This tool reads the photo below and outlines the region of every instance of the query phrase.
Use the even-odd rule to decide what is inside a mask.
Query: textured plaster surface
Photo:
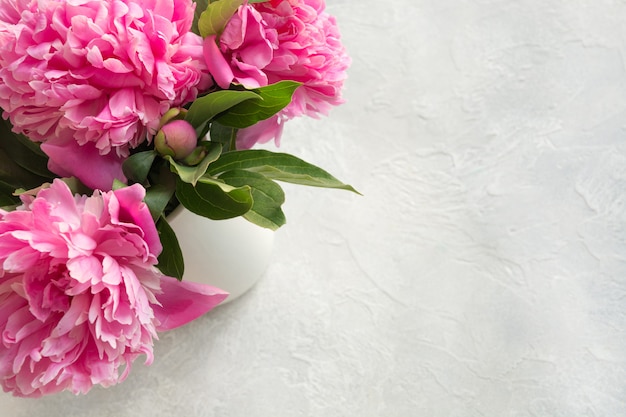
[[[358,188],[365,196],[286,185],[288,225],[277,233],[272,263],[264,278],[251,292],[186,327],[162,335],[151,368],[138,361],[126,383],[81,397],[65,394],[37,401],[0,396],[0,415],[13,417],[128,416],[399,416],[626,416],[626,2],[603,0],[399,0],[395,2],[328,0],[330,12],[336,15],[354,61],[347,87],[347,104],[322,121],[300,120],[287,125],[282,149],[314,162]]]

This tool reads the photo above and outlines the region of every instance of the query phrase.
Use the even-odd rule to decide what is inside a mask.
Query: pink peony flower
[[[114,178],[124,180],[119,166],[130,150],[156,134],[161,116],[172,106],[179,106],[195,99],[199,91],[208,87],[211,81],[205,69],[201,38],[190,32],[195,4],[190,0],[0,0],[0,105],[18,133],[23,133],[33,140],[44,142],[42,149],[50,156],[51,168],[75,175],[91,187],[110,190]],[[90,163],[72,163],[82,159],[93,160],[94,153],[107,156],[112,166],[95,177]]]
[[[97,190],[92,196],[74,196],[64,182],[56,179],[50,188],[39,191],[37,195],[23,197],[23,206],[12,212],[0,211],[0,385],[17,396],[36,397],[67,389],[75,393],[85,393],[95,384],[109,386],[125,379],[134,360],[143,353],[147,356],[146,364],[153,361],[152,345],[158,331],[171,329],[196,318],[223,300],[227,294],[214,288],[200,284],[181,282],[161,274],[156,268],[157,256],[162,249],[156,229],[146,205],[142,201],[146,191],[139,185],[103,193]]]
[[[341,93],[350,59],[340,40],[340,35],[334,17],[324,12],[325,4],[323,0],[272,0],[267,2],[242,5],[229,22],[218,40],[213,36],[206,37],[204,44],[205,59],[210,72],[219,86],[225,89],[233,82],[241,84],[249,88],[255,88],[284,80],[292,80],[304,83],[295,92],[291,103],[269,122],[272,127],[270,132],[255,126],[239,131],[245,140],[238,140],[238,145],[246,148],[257,142],[264,142],[273,138],[279,140],[283,121],[302,115],[317,117],[321,114],[327,115],[332,106],[342,103]]]

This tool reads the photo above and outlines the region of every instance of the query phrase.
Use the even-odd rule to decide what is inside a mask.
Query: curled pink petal
[[[201,316],[222,302],[229,294],[217,288],[204,284],[196,283],[188,281],[179,281],[173,278],[164,276],[161,280],[161,287],[162,293],[156,297],[162,306],[154,306],[153,309],[156,317],[160,323],[157,327],[158,331],[170,330],[183,325]]]
[[[218,85],[224,89],[228,89],[234,77],[232,70],[220,51],[216,43],[216,35],[208,36],[204,39],[204,53],[205,61],[209,71]]]
[[[82,146],[71,140],[60,141],[52,140],[42,144],[41,149],[49,156],[48,168],[53,172],[61,176],[75,176],[81,180],[84,184],[93,189],[110,190],[115,179],[125,182],[126,178],[123,173],[122,168],[123,159],[115,153],[109,153],[102,156],[93,143],[88,143]]]
[[[284,121],[278,114],[265,120],[263,120],[249,127],[239,130],[237,136],[237,149],[248,149],[253,147],[257,143],[264,143],[273,140],[279,145],[284,125]]]
[[[130,228],[136,227],[141,235],[144,241],[148,244],[149,252],[159,254],[162,250],[162,246],[157,232],[154,226],[154,222],[147,206],[143,201],[146,193],[145,189],[138,184],[119,189],[113,192],[117,199],[111,201],[117,203],[109,207],[112,214],[112,223],[123,225]]]

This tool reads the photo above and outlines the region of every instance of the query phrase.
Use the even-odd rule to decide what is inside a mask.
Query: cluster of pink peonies
[[[143,353],[151,363],[153,342],[158,333],[185,324],[213,308],[228,295],[210,286],[180,281],[161,273],[156,265],[162,246],[154,221],[144,201],[146,190],[139,183],[112,191],[114,181],[128,182],[121,165],[135,151],[155,144],[161,154],[182,157],[170,146],[179,130],[172,121],[169,134],[159,122],[169,110],[183,107],[206,93],[238,86],[257,88],[289,79],[300,83],[289,105],[274,116],[237,132],[237,149],[248,149],[257,143],[280,139],[284,122],[300,115],[317,117],[343,101],[340,95],[350,60],[341,43],[334,18],[324,12],[324,0],[273,0],[240,5],[219,36],[202,37],[191,31],[196,3],[189,0],[0,0],[0,107],[15,131],[40,144],[48,159],[48,169],[60,177],[75,177],[94,192],[89,195],[73,194],[64,181],[56,179],[49,187],[22,194],[21,205],[11,212],[0,209],[0,386],[17,396],[34,397],[66,390],[83,394],[96,385],[110,386],[125,379],[134,360]],[[193,127],[192,141],[183,152],[186,156],[196,145]]]
[[[45,0],[0,0],[0,106],[11,121],[16,132],[43,143],[42,148],[49,158],[49,168],[58,175],[79,177],[90,188],[109,189],[114,179],[123,180],[122,163],[132,149],[151,139],[157,132],[160,117],[172,107],[183,105],[193,100],[215,82],[226,90],[232,82],[253,88],[288,79],[303,83],[295,93],[291,104],[277,115],[239,132],[237,143],[239,148],[250,148],[256,143],[280,138],[284,121],[300,115],[314,116],[327,113],[331,106],[342,103],[340,95],[350,60],[340,41],[335,19],[324,11],[324,0],[279,0],[243,5],[230,20],[220,38],[209,36],[204,41],[190,30],[193,18],[194,4],[189,0]]]

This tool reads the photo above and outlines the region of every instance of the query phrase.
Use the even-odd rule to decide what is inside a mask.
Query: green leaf
[[[199,164],[195,166],[187,166],[179,163],[169,156],[164,157],[170,164],[173,171],[177,173],[180,179],[185,182],[195,185],[200,178],[204,175],[209,165],[210,164],[218,159],[221,153],[222,148],[221,144],[209,142],[201,142],[202,146],[206,146],[207,154]]]
[[[229,184],[235,186],[240,186],[249,185],[252,191],[253,205],[249,212],[247,212],[243,217],[255,224],[275,231],[287,221],[281,207],[285,200],[285,196],[281,187],[275,182],[258,173],[244,170],[232,170],[225,173],[218,178]]]
[[[0,207],[4,207],[14,205],[20,202],[19,197],[13,195],[16,189],[6,182],[0,181]]]
[[[211,120],[216,116],[221,113],[247,100],[254,99],[261,99],[260,95],[248,90],[239,91],[237,90],[221,90],[206,95],[195,100],[190,107],[184,119],[192,124],[196,130],[201,130],[204,124]]]
[[[17,207],[17,203],[8,197],[4,195],[0,195],[0,208],[7,211],[12,211]]]
[[[248,100],[234,106],[214,119],[222,125],[238,128],[243,128],[251,126],[260,121],[271,117],[288,105],[291,101],[293,93],[302,83],[291,81],[283,81],[252,90],[260,96],[260,99]]]
[[[38,145],[22,135],[12,132],[12,127],[9,121],[0,119],[0,179],[15,189],[20,188],[29,189],[37,187],[43,183],[49,181],[56,176],[47,169],[47,158]]]
[[[292,183],[311,186],[349,190],[358,194],[354,188],[340,181],[324,170],[289,154],[271,152],[266,150],[244,150],[225,153],[216,161],[210,165],[207,174],[216,176],[224,172],[239,169],[250,170],[261,174],[270,179]]]
[[[94,191],[92,189],[84,185],[78,178],[74,177],[63,177],[59,179],[64,182],[69,188],[73,194],[87,195],[91,195]],[[128,186],[127,185],[118,180],[114,180],[114,184],[119,183],[124,187]]]
[[[221,143],[226,151],[236,150],[236,146],[237,130],[236,128],[224,126],[216,122],[211,123],[210,136],[211,141],[214,142]]]
[[[194,15],[194,19],[192,25],[191,31],[195,34],[200,35],[200,33],[198,29],[198,21],[200,17],[200,16],[206,9],[208,5],[209,1],[207,0],[194,0],[195,6]]]
[[[166,208],[175,191],[175,187],[164,184],[155,184],[147,189],[144,201],[148,207],[154,221],[156,221],[163,215]]]
[[[20,188],[29,189],[37,187],[43,183],[49,181],[49,178],[42,177],[18,165],[11,156],[5,149],[0,148],[0,182],[1,180],[15,189]]]
[[[216,220],[225,219],[241,216],[248,212],[252,208],[253,202],[250,186],[238,187],[234,187],[214,179],[203,177],[195,186],[181,180],[177,180],[176,195],[181,204],[192,212],[201,216]]]
[[[175,233],[164,217],[161,217],[156,224],[160,239],[163,249],[161,253],[158,257],[158,262],[157,266],[163,274],[182,280],[184,269],[184,262],[182,253]]]
[[[117,179],[114,179],[113,182],[112,186],[112,190],[117,190],[122,189],[127,187],[129,186],[125,183]]]
[[[123,162],[122,167],[124,175],[130,180],[141,184],[145,183],[153,163],[157,155],[154,150],[150,150],[146,151],[140,152],[131,155]]]
[[[13,132],[9,121],[0,119],[0,147],[3,148],[16,164],[28,171],[43,178],[51,179],[56,176],[48,170],[47,166],[48,158],[41,150],[39,144],[33,142],[24,136]]]
[[[220,35],[227,23],[237,10],[244,2],[244,0],[220,0],[218,1],[210,2],[204,12],[202,12],[198,21],[198,28],[200,35],[204,38],[211,35]]]

